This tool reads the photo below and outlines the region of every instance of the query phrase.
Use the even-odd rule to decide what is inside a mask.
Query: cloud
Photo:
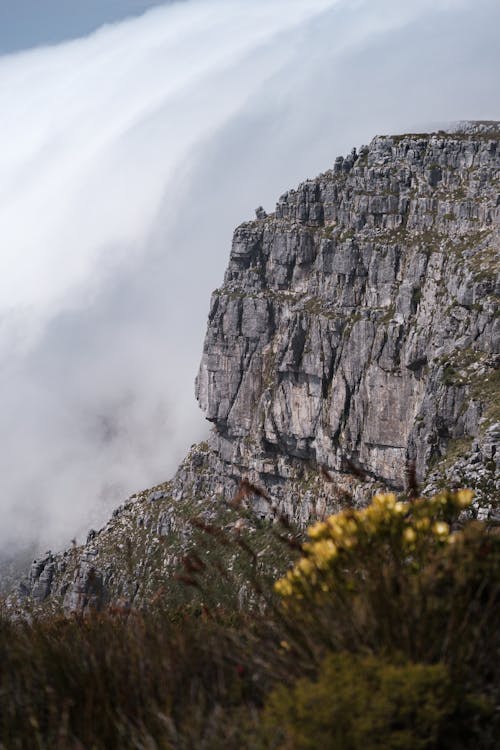
[[[0,425],[2,485],[0,547],[31,543],[57,546],[105,519],[110,509],[128,493],[170,477],[187,446],[207,432],[192,395],[211,289],[221,283],[233,228],[261,202],[270,210],[281,191],[329,167],[336,156],[382,132],[422,129],[453,119],[500,117],[495,97],[498,50],[494,37],[500,13],[494,2],[398,2],[394,0],[192,0],[148,11],[143,17],[102,29],[90,37],[55,47],[0,58],[0,88],[4,105],[0,122],[0,279]]]

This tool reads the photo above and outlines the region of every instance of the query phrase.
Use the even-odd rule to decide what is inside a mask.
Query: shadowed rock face
[[[401,489],[408,461],[415,461],[419,480],[424,478],[432,461],[442,456],[450,440],[477,438],[491,416],[481,387],[497,365],[500,325],[497,317],[500,168],[499,128],[498,123],[464,124],[458,132],[375,138],[369,146],[336,161],[333,169],[280,197],[274,214],[240,226],[234,236],[230,260],[222,288],[213,293],[202,362],[196,388],[198,401],[215,427],[210,443],[226,463],[255,471],[268,484],[282,474],[282,464],[292,457],[315,462],[341,472],[348,457],[373,477]]]

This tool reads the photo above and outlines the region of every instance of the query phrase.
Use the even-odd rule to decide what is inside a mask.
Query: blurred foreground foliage
[[[285,750],[327,748],[347,750],[495,750],[500,734],[500,536],[481,523],[463,520],[472,493],[463,491],[405,503],[390,495],[378,495],[364,511],[348,510],[312,526],[299,553],[292,531],[275,536],[288,541],[279,552],[290,556],[290,570],[274,586],[262,575],[251,548],[240,540],[237,546],[249,562],[244,602],[235,591],[234,605],[217,606],[214,586],[221,575],[215,552],[217,534],[210,549],[211,565],[196,556],[186,562],[185,583],[194,594],[189,605],[169,607],[168,590],[145,611],[112,609],[83,618],[57,617],[19,621],[0,616],[0,749],[70,750],[247,748]]]

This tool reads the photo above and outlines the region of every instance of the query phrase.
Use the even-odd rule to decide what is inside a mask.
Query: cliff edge
[[[464,128],[458,133],[375,138],[369,146],[337,159],[333,169],[280,197],[274,214],[237,228],[223,286],[212,297],[207,336],[197,387],[198,400],[215,427],[210,442],[227,463],[255,469],[262,475],[283,475],[281,467],[290,457],[317,462],[336,472],[346,468],[346,458],[369,475],[397,489],[404,489],[405,467],[414,460],[420,481],[456,440],[473,442],[496,417],[486,386],[497,371],[500,327],[497,315],[499,226],[499,180],[498,125],[493,124]]]

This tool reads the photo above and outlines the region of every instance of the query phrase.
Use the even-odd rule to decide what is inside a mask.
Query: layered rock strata
[[[393,488],[404,489],[405,468],[413,461],[420,481],[454,441],[474,441],[497,415],[487,388],[498,371],[500,325],[497,315],[500,198],[498,125],[494,123],[465,126],[460,132],[375,138],[369,146],[337,159],[333,169],[280,197],[275,213],[236,229],[224,285],[213,293],[203,357],[197,384],[197,398],[214,426],[210,442],[228,468],[235,466],[256,473],[264,483],[287,477],[290,458],[315,462],[337,473],[353,463]]]

